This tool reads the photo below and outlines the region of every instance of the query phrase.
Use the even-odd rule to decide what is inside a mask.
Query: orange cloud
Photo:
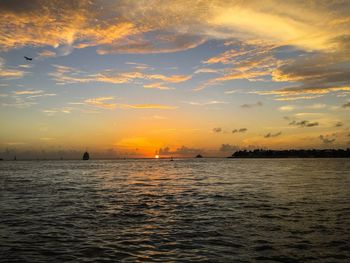
[[[52,65],[55,67],[55,71],[54,71],[49,74],[56,82],[60,84],[73,83],[79,83],[98,82],[111,83],[116,84],[129,83],[137,79],[150,80],[160,80],[164,82],[173,83],[177,83],[184,82],[191,79],[192,75],[173,75],[167,76],[160,74],[148,74],[140,71],[122,72],[118,72],[114,70],[107,70],[90,74],[87,73],[75,68],[65,66],[57,65]],[[154,88],[157,86],[154,82],[153,84],[144,84],[145,88]],[[166,87],[162,85],[158,85],[158,89],[165,89]]]
[[[349,20],[347,16],[349,9],[346,1],[330,1],[321,3],[288,1],[282,3],[276,0],[268,1],[253,0],[248,2],[225,0],[201,1],[197,2],[181,0],[171,1],[149,0],[146,5],[143,1],[91,1],[87,0],[53,1],[36,0],[19,4],[15,1],[1,1],[0,6],[0,48],[4,50],[26,46],[48,46],[57,47],[66,45],[81,48],[98,45],[98,54],[119,53],[147,53],[174,52],[195,47],[203,43],[208,39],[240,39],[244,41],[262,39],[280,45],[289,45],[296,46],[305,50],[325,50],[330,51],[343,49],[345,40],[340,37],[349,33]],[[213,58],[210,63],[225,62],[224,58],[216,60]]]
[[[94,106],[96,107],[108,109],[112,109],[116,108],[117,104],[113,103],[106,103],[106,101],[109,101],[114,99],[114,97],[98,97],[96,98],[88,99],[83,102],[87,104],[88,105]]]
[[[349,86],[331,87],[308,87],[299,86],[295,87],[289,87],[281,89],[275,90],[265,91],[261,91],[251,92],[253,93],[263,95],[269,95],[288,96],[292,95],[309,94],[316,94],[314,95],[322,94],[326,94],[331,92],[342,91],[349,91],[350,87]]]
[[[161,83],[150,83],[152,84],[147,84],[143,85],[144,88],[151,89],[169,90],[174,89],[174,88],[169,87],[165,86]]]
[[[110,110],[118,108],[121,109],[156,109],[169,110],[173,110],[177,108],[176,106],[165,105],[161,104],[133,104],[113,103],[109,102],[115,99],[111,96],[107,96],[109,97],[99,97],[87,99],[82,102],[74,102],[69,104],[72,105],[83,105],[92,106],[105,109],[110,109]]]
[[[118,107],[123,108],[140,109],[158,109],[169,110],[173,110],[177,108],[176,106],[172,106],[159,104],[136,104],[132,105],[128,104],[118,104]]]

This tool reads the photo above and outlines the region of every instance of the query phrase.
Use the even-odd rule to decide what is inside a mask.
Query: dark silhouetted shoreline
[[[269,150],[257,149],[250,151],[244,150],[238,151],[232,154],[233,155],[227,158],[350,158],[350,150],[349,148],[345,150],[343,149],[324,149],[320,150],[316,149],[300,150]]]

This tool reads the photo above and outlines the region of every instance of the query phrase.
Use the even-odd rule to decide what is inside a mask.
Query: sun
[[[155,155],[155,158],[158,159],[159,159],[159,155]]]

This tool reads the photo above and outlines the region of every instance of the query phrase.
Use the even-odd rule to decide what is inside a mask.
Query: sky
[[[90,1],[0,0],[0,157],[9,158],[15,155],[25,158],[78,158],[86,149],[97,158],[170,156],[187,157],[199,154],[206,156],[228,156],[238,149],[267,148],[271,149],[330,148],[350,148],[350,2],[346,0],[308,1],[238,1],[212,0],[142,1],[104,0]]]

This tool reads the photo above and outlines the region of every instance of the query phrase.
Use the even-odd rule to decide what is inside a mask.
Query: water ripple
[[[284,159],[278,160],[198,159],[192,160],[176,160],[172,162],[161,160],[80,161],[0,162],[0,262],[209,262],[350,262],[350,207],[349,203],[350,189],[350,162],[345,159]]]

